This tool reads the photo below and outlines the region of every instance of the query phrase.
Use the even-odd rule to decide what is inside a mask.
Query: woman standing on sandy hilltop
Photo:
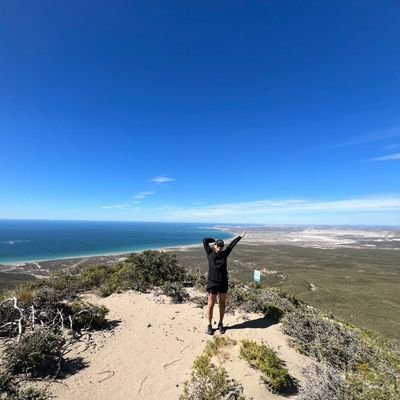
[[[228,281],[227,258],[234,247],[246,234],[246,231],[244,231],[237,237],[224,249],[224,243],[222,239],[204,238],[203,243],[207,256],[209,264],[207,283],[206,289],[208,294],[207,316],[208,320],[207,334],[213,335],[212,322],[213,310],[218,295],[219,305],[219,311],[220,317],[218,325],[218,329],[221,334],[225,333],[225,329],[223,325],[223,320],[225,312],[226,300],[226,294],[228,290]],[[214,243],[211,250],[209,245],[210,243]]]

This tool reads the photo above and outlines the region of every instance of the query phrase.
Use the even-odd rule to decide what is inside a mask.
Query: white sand
[[[121,321],[113,332],[97,332],[93,334],[93,345],[83,352],[84,343],[77,344],[69,355],[71,358],[82,357],[89,365],[68,378],[50,384],[48,390],[58,399],[94,399],[98,400],[139,399],[150,399],[176,400],[182,392],[184,381],[189,378],[193,361],[204,349],[207,341],[213,338],[204,334],[207,323],[205,317],[205,308],[201,309],[192,304],[171,304],[167,297],[131,292],[120,294],[114,294],[106,298],[89,295],[87,299],[92,303],[105,305],[109,310],[108,319]],[[301,369],[311,363],[308,358],[299,354],[287,345],[287,337],[282,334],[280,324],[270,326],[261,315],[254,314],[242,315],[228,315],[225,319],[225,325],[233,327],[224,334],[238,340],[247,338],[268,344],[278,352],[279,356],[285,360],[291,375],[302,381]],[[228,359],[217,357],[229,374],[244,385],[246,398],[263,399],[278,399],[283,397],[271,393],[260,381],[260,375],[238,357],[238,345],[226,352]],[[214,314],[218,313],[217,305]]]

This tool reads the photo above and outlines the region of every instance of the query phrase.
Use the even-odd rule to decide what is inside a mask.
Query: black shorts
[[[221,293],[222,294],[226,294],[228,290],[228,286],[226,285],[214,285],[211,287],[207,287],[207,292],[213,294],[217,294]]]

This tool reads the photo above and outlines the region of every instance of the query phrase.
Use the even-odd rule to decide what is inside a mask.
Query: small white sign
[[[260,271],[256,270],[254,270],[254,281],[258,283],[260,283],[261,275]]]

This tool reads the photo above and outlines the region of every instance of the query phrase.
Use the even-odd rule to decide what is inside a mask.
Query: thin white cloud
[[[116,204],[114,205],[102,206],[99,208],[104,209],[122,208],[125,208],[129,206],[128,204]]]
[[[172,211],[165,216],[172,220],[196,220],[194,221],[207,220],[231,221],[238,220],[256,220],[263,221],[278,214],[288,216],[293,215],[308,215],[312,216],[315,213],[323,214],[373,212],[400,212],[400,196],[381,196],[379,197],[372,197],[326,201],[304,200],[265,200],[237,203],[233,203],[219,204],[210,206],[186,208],[181,210]]]
[[[136,199],[143,199],[148,197],[154,194],[154,192],[152,191],[143,191],[145,192],[141,192],[133,196],[132,197]]]
[[[340,143],[336,145],[332,146],[332,148],[339,148],[362,144],[388,139],[400,136],[400,127],[396,127],[394,128],[388,129],[373,133],[360,137],[348,142]]]
[[[393,153],[395,154],[385,155],[387,156],[378,157],[367,160],[368,161],[383,161],[396,160],[400,160],[400,153]]]
[[[154,183],[161,184],[169,182],[175,181],[175,179],[165,176],[157,176],[153,178],[152,178],[150,182]]]

